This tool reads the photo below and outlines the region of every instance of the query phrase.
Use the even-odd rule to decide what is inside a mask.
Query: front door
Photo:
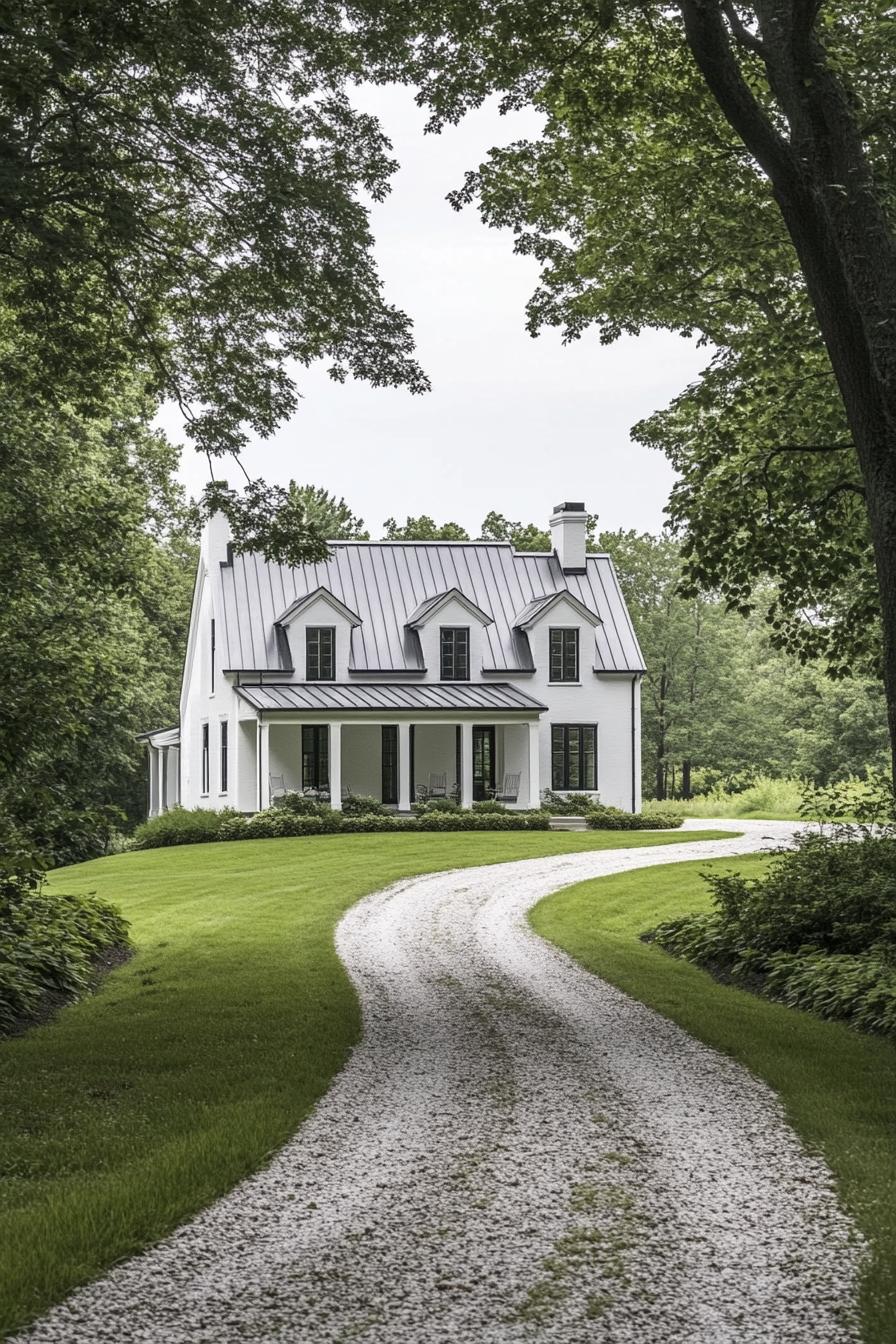
[[[474,726],[472,732],[473,772],[473,801],[481,801],[490,797],[495,787],[495,727]]]

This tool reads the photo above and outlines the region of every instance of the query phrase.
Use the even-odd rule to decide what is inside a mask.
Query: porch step
[[[587,828],[585,816],[552,816],[550,820],[550,829],[561,831],[585,831]]]

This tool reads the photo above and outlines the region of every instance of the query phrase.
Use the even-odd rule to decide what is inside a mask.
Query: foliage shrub
[[[438,811],[423,815],[416,820],[417,829],[424,831],[487,831],[548,830],[550,826],[549,814],[544,811],[508,811],[503,814],[458,810],[454,812]]]
[[[681,812],[652,810],[649,814],[639,813],[633,814],[614,807],[593,803],[585,813],[586,824],[590,829],[607,830],[645,830],[676,829],[683,825],[683,817]]]
[[[560,794],[550,789],[546,789],[542,791],[542,808],[552,815],[567,816],[581,816],[594,807],[597,800],[595,794],[585,793]]]
[[[829,1017],[842,1018],[863,1029],[891,1033],[896,1031],[896,837],[869,833],[852,840],[841,832],[801,834],[794,850],[778,851],[764,877],[750,879],[736,874],[704,875],[711,888],[714,908],[712,913],[684,917],[659,926],[650,934],[665,950],[693,961],[724,977],[792,1005]]]
[[[17,874],[0,877],[0,1036],[8,1033],[35,1016],[48,994],[72,999],[89,988],[98,956],[112,948],[128,945],[127,923],[113,906],[90,895],[78,896],[46,892],[37,876]]]
[[[449,812],[457,812],[461,810],[458,802],[450,797],[436,797],[420,798],[411,805],[412,812],[417,816],[421,816],[432,813]]]
[[[288,808],[275,806],[249,817],[236,813],[220,813],[223,822],[206,838],[223,841],[276,838],[326,834],[393,833],[425,831],[479,831],[540,830],[549,829],[549,815],[543,811],[462,810],[456,807],[425,808],[417,816],[399,817],[392,813],[360,812],[352,816],[317,804],[319,810],[314,813],[293,814]],[[168,829],[155,826],[160,817],[147,824],[139,848],[194,842],[198,838],[192,830],[184,825]]]
[[[135,830],[133,838],[133,848],[140,849],[214,841],[220,838],[220,830],[227,820],[240,815],[231,809],[217,811],[203,808],[186,809],[181,807],[176,807],[140,824]]]
[[[348,795],[342,799],[342,810],[343,816],[365,816],[376,815],[381,816],[386,815],[386,808],[381,801],[371,796],[355,795]]]
[[[477,813],[499,814],[504,814],[507,810],[504,804],[495,799],[486,799],[472,802],[472,810]]]
[[[272,807],[300,816],[320,816],[331,811],[329,804],[296,791],[289,791],[273,800]]]

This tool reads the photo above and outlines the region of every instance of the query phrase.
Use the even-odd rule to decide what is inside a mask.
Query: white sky
[[[373,209],[372,225],[386,296],[413,317],[419,357],[434,386],[425,397],[359,383],[334,384],[321,367],[299,374],[303,400],[296,416],[271,439],[255,443],[242,455],[248,474],[279,483],[314,483],[344,497],[377,537],[386,517],[425,513],[464,524],[473,536],[490,508],[514,519],[545,524],[555,502],[578,498],[600,515],[601,527],[658,531],[673,475],[664,457],[630,442],[629,429],[636,421],[665,404],[707,364],[710,352],[666,333],[649,333],[602,348],[595,332],[564,348],[559,333],[549,332],[533,340],[525,331],[524,306],[537,281],[537,262],[513,254],[511,233],[486,229],[474,208],[455,214],[444,198],[492,146],[538,132],[532,112],[502,118],[491,105],[437,136],[422,134],[425,117],[406,88],[365,89],[362,105],[379,116],[401,165],[386,203]],[[209,479],[205,459],[186,447],[180,479],[196,494]],[[165,408],[161,421],[174,438],[182,435],[175,409]],[[231,463],[226,473],[235,485],[242,476]]]

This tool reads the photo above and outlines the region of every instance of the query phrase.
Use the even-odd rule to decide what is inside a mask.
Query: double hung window
[[[440,633],[440,647],[441,681],[469,681],[470,673],[469,644],[469,627],[442,627]]]
[[[306,634],[306,681],[331,681],[335,679],[334,647],[335,643],[335,629],[331,627],[308,627]]]
[[[554,682],[579,682],[579,631],[575,628],[551,628],[550,633],[550,652],[549,681]]]

